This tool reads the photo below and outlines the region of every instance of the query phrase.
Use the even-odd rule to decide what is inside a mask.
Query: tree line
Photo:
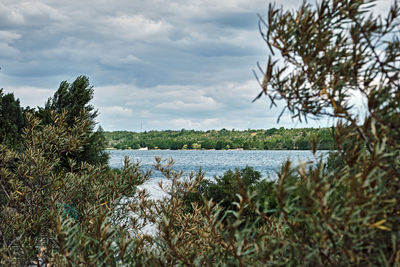
[[[137,149],[146,147],[150,149],[169,149],[173,150],[184,149],[208,149],[223,150],[232,149],[255,150],[310,150],[313,140],[317,140],[319,150],[330,150],[334,149],[333,128],[298,128],[286,129],[282,127],[265,130],[247,130],[243,131],[222,129],[223,130],[213,130],[203,131],[187,130],[183,129],[179,131],[168,130],[162,131],[151,131],[139,132],[117,131],[104,133],[108,148],[121,149]]]

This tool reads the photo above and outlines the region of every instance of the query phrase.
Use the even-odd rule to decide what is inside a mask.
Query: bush
[[[225,172],[222,176],[216,177],[212,180],[204,179],[198,185],[195,192],[191,192],[187,195],[185,200],[189,211],[193,211],[191,207],[195,203],[198,205],[202,205],[206,201],[211,201],[218,204],[224,212],[235,210],[239,195],[244,194],[248,194],[253,195],[252,202],[253,207],[262,205],[262,209],[272,209],[276,208],[276,199],[274,192],[275,183],[273,181],[261,180],[261,176],[260,172],[254,170],[252,167],[247,166],[241,170],[237,169],[235,171],[229,170]],[[256,213],[249,207],[243,211],[249,221],[257,217]]]
[[[288,164],[280,173],[277,189],[281,227],[286,231],[275,240],[281,243],[278,251],[282,254],[281,263],[315,265],[399,265],[399,259],[399,233],[398,226],[399,189],[400,113],[398,107],[399,99],[399,58],[400,50],[398,34],[394,29],[399,26],[400,9],[396,1],[385,18],[374,16],[371,12],[373,1],[340,1],[322,1],[314,7],[307,3],[303,4],[297,12],[286,11],[270,6],[267,18],[261,22],[262,33],[273,55],[278,52],[285,62],[285,67],[270,57],[262,83],[262,91],[259,96],[266,95],[273,101],[284,99],[292,116],[301,120],[311,117],[329,116],[338,120],[334,134],[338,152],[330,156],[327,167],[322,162],[316,167],[300,166],[293,171]],[[368,100],[368,113],[361,117],[352,108],[351,99],[356,93]],[[317,142],[313,141],[314,151]]]
[[[85,136],[91,124],[85,115],[75,119],[74,127],[70,127],[66,122],[66,113],[58,114],[53,114],[51,123],[43,126],[40,120],[31,115],[27,116],[28,126],[24,130],[23,138],[24,142],[22,151],[15,151],[4,146],[0,146],[0,182],[2,193],[0,199],[1,212],[0,217],[0,234],[2,241],[0,247],[0,263],[9,266],[19,265],[24,267],[34,260],[60,265],[85,263],[95,265],[101,261],[107,262],[112,249],[107,247],[117,240],[105,241],[104,235],[114,238],[116,234],[127,234],[127,230],[116,231],[119,228],[108,230],[111,224],[123,220],[114,213],[123,197],[129,197],[135,194],[137,186],[147,179],[149,175],[140,171],[137,165],[131,165],[127,160],[124,169],[120,172],[114,172],[102,166],[94,166],[84,162],[78,164],[73,157],[74,153],[81,150],[88,140]],[[66,158],[69,164],[69,169],[60,168],[61,160]],[[94,255],[99,258],[93,260]]]

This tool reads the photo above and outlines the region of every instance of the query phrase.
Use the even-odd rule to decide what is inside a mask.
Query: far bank
[[[128,149],[173,150],[310,150],[312,142],[317,142],[319,150],[330,150],[334,149],[333,128],[298,128],[286,129],[282,127],[263,130],[264,129],[239,131],[237,130],[211,130],[205,131],[187,130],[183,129],[179,131],[173,130],[155,131],[135,132],[123,131],[105,132],[105,136],[108,149]]]

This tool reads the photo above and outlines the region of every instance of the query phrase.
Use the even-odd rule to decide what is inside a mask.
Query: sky
[[[95,89],[92,103],[99,112],[98,122],[105,131],[125,130],[132,131],[179,129],[207,130],[212,129],[266,129],[274,127],[326,127],[333,123],[328,120],[310,121],[306,124],[293,121],[287,113],[276,123],[283,106],[270,109],[270,104],[265,97],[253,103],[252,101],[261,90],[251,70],[257,70],[257,61],[262,65],[268,58],[268,50],[258,30],[258,14],[264,16],[270,1],[260,0],[116,0],[111,1],[101,0],[0,0],[0,87],[19,98],[22,106],[44,106],[45,101],[54,94],[62,80],[72,82],[78,75],[87,75]],[[298,7],[303,0],[280,0],[276,3],[290,9]],[[376,8],[380,10],[388,7],[390,1],[382,0]]]

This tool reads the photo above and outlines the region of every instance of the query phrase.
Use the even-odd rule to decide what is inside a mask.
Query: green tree
[[[71,84],[66,81],[61,82],[59,87],[54,96],[48,99],[44,108],[39,108],[39,114],[44,123],[49,123],[51,120],[51,113],[60,114],[67,110],[67,116],[66,121],[69,127],[73,127],[75,120],[82,115],[86,117],[90,123],[84,138],[86,141],[83,145],[80,151],[74,152],[75,159],[79,162],[87,162],[91,164],[106,164],[108,160],[108,154],[104,151],[106,144],[103,131],[100,126],[96,132],[94,129],[97,124],[95,120],[98,114],[97,110],[91,105],[88,103],[92,100],[94,91],[93,87],[90,83],[88,77],[84,76],[80,76]]]
[[[295,143],[296,148],[300,150],[305,150],[310,149],[309,142],[304,138],[300,138],[296,140]]]
[[[224,142],[220,140],[218,140],[215,145],[215,149],[218,150],[224,149],[226,145],[225,142]]]
[[[25,125],[24,112],[20,105],[19,99],[15,99],[13,93],[4,94],[2,89],[0,89],[0,144],[6,145],[12,147],[17,147],[21,145],[21,139],[22,130]]]

